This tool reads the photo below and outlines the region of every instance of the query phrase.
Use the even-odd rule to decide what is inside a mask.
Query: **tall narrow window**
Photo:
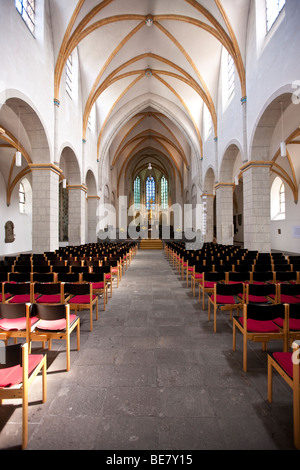
[[[269,32],[283,8],[285,6],[286,0],[266,0],[266,24],[267,32]]]
[[[229,53],[228,56],[228,60],[227,64],[228,70],[228,97],[229,99],[234,92],[235,86],[235,66],[234,61],[231,55]]]
[[[161,182],[161,209],[164,210],[168,209],[168,182],[164,175],[163,177],[162,175]]]
[[[66,67],[66,90],[70,97],[72,98],[72,89],[73,91],[72,84],[72,66],[73,68],[72,59],[72,55],[71,53],[67,60]]]
[[[136,210],[140,210],[140,190],[141,188],[140,179],[141,178],[137,177],[134,182],[134,207]]]
[[[19,190],[19,207],[20,213],[24,214],[25,212],[25,191],[23,183],[20,183]]]
[[[285,187],[283,183],[280,185],[279,192],[279,213],[281,214],[285,214]]]
[[[155,208],[155,181],[153,177],[153,176],[150,175],[147,179],[146,182],[146,206],[147,210],[151,210],[150,209],[154,210]]]
[[[35,26],[35,0],[15,0],[15,5],[22,18],[31,32],[33,34],[34,34]]]

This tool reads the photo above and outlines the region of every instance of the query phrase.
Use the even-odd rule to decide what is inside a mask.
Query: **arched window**
[[[25,191],[23,183],[20,183],[19,190],[19,207],[20,213],[25,214],[25,201],[26,203],[25,196]]]
[[[285,213],[286,209],[285,202],[285,186],[281,178],[277,177],[276,177],[273,182],[271,189],[271,220],[280,220],[285,219]]]
[[[267,32],[269,32],[285,5],[286,1],[287,0],[266,0],[266,24]]]
[[[279,189],[279,213],[281,214],[285,214],[285,187],[283,183],[282,183]]]
[[[66,65],[66,90],[69,96],[72,98],[73,90],[73,86],[72,82],[73,82],[72,76],[73,72],[73,66],[72,53],[71,53],[67,60]]]
[[[228,55],[227,65],[228,69],[228,97],[229,99],[234,92],[235,86],[235,66],[234,61],[231,55],[229,53]]]
[[[15,5],[22,18],[31,32],[33,34],[34,34],[35,26],[35,0],[15,0]]]
[[[162,175],[161,182],[161,209],[164,210],[168,209],[168,182],[164,175],[163,177]]]
[[[146,206],[147,210],[151,210],[150,209],[154,210],[155,208],[155,181],[153,177],[153,176],[150,175],[147,179],[146,182]]]
[[[140,210],[140,191],[141,187],[140,178],[138,177],[137,176],[134,182],[134,207],[136,210]]]

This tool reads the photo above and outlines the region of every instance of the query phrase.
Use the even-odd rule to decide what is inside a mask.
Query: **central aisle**
[[[50,364],[48,374],[48,400],[44,406],[30,407],[29,449],[92,449],[123,450],[264,449],[293,448],[291,429],[281,430],[282,421],[276,422],[278,409],[273,414],[266,401],[266,367],[258,353],[255,374],[242,372],[241,341],[237,343],[238,351],[233,354],[231,324],[225,317],[218,323],[218,333],[214,335],[212,323],[207,322],[207,312],[200,309],[197,297],[193,298],[189,289],[169,263],[162,251],[139,251],[127,271],[104,312],[99,302],[99,321],[94,323],[94,330],[90,334],[88,314],[83,313],[81,332],[81,350],[77,353],[75,334],[72,339],[71,370],[68,374],[62,370],[65,366],[65,352],[63,348]],[[290,392],[283,391],[287,405],[291,400]]]

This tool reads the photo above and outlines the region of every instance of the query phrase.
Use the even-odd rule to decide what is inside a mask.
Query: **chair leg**
[[[66,336],[66,370],[69,371],[70,369],[70,337],[68,333]]]
[[[247,337],[245,333],[243,336],[243,368],[244,372],[247,372]]]
[[[217,304],[214,304],[214,331],[216,334],[217,328]]]
[[[272,390],[273,376],[272,365],[271,358],[272,357],[268,356],[268,402],[271,403],[272,403]]]
[[[233,321],[233,351],[236,351],[236,328],[235,321]]]

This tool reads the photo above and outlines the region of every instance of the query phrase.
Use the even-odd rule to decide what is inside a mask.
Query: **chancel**
[[[299,203],[300,171],[300,60],[300,1],[296,0],[0,0],[1,65],[0,70],[0,272],[1,283],[0,344],[27,343],[23,351],[30,371],[36,356],[47,358],[47,400],[40,401],[39,379],[34,381],[28,396],[25,375],[7,364],[0,368],[0,400],[7,388],[18,387],[29,404],[23,416],[17,403],[6,408],[5,398],[1,403],[0,449],[22,448],[22,430],[26,429],[26,447],[31,450],[73,449],[112,450],[110,464],[141,464],[134,452],[174,450],[285,450],[300,449],[298,369],[291,359],[300,335],[300,207]],[[278,360],[288,368],[290,378],[282,382],[274,370],[273,393],[269,365]],[[269,317],[274,305],[279,305],[280,318]],[[132,451],[127,461],[121,452],[126,450]]]

